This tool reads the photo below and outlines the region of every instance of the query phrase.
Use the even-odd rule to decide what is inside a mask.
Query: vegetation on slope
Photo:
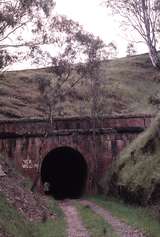
[[[136,139],[121,153],[119,158],[115,163],[112,168],[111,177],[110,191],[114,191],[121,196],[127,201],[132,201],[137,202],[144,205],[150,204],[154,204],[159,203],[160,197],[160,116],[159,114],[150,127]],[[108,176],[106,175],[103,179],[104,190],[107,185]]]
[[[12,205],[8,203],[5,197],[1,194],[0,195],[0,234],[1,234],[5,237],[29,237],[27,236],[34,237],[64,237],[66,236],[65,229],[64,217],[63,216],[59,216],[59,210],[58,213],[58,217],[54,220],[45,220],[42,222],[30,222],[25,219]],[[53,206],[53,201],[52,199],[51,210],[55,212],[55,203]]]
[[[91,197],[88,199],[97,203],[97,204],[110,211],[113,215],[117,217],[121,220],[127,223],[135,228],[140,230],[147,234],[146,235],[146,236],[153,237],[159,237],[160,229],[160,225],[158,220],[150,210],[146,208],[137,206],[130,205],[123,202],[122,200],[110,198],[109,197],[105,198],[104,196],[93,196],[95,197]]]
[[[156,111],[157,107],[156,103],[157,103],[160,97],[157,85],[160,81],[160,72],[154,69],[147,54],[143,55],[129,57],[102,62],[100,75],[101,89],[101,98],[99,98],[101,105],[101,113],[105,114],[128,113],[151,113]],[[0,77],[0,119],[6,118],[39,117],[44,117],[48,112],[48,108],[42,101],[41,94],[39,88],[39,80],[51,79],[55,80],[55,74],[51,73],[51,69],[47,68],[45,69],[26,70],[20,71],[6,72],[5,75]],[[76,87],[69,90],[61,100],[61,116],[88,115],[90,114],[90,105],[91,101],[90,92],[90,83],[88,79],[84,78],[76,86]],[[54,116],[58,116],[58,111],[54,110]],[[71,77],[77,77],[76,74]],[[154,95],[157,98],[153,98]]]
[[[31,184],[30,180],[25,178],[21,175],[19,173],[14,165],[14,162],[0,155],[0,171],[1,169],[0,178],[0,236],[7,237],[52,237],[50,236],[61,237],[66,236],[66,227],[65,223],[64,216],[61,210],[58,206],[58,204],[53,198],[49,198],[45,197],[38,193],[34,193],[30,191]]]

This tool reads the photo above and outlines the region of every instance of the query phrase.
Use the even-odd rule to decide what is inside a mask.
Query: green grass
[[[38,223],[34,225],[35,233],[35,237],[65,237],[67,236],[66,231],[66,224],[65,222],[63,213],[59,207],[57,201],[52,198],[49,201],[49,206],[51,211],[56,214],[56,219],[54,220],[49,220],[44,223]]]
[[[112,165],[109,171],[108,170],[102,179],[101,182],[106,194],[110,183],[112,183],[112,187],[110,187],[110,191],[117,190],[121,197],[124,198],[129,197],[131,201],[137,201],[137,203],[141,203],[144,205],[155,204],[159,201],[160,193],[159,195],[160,179],[160,125],[160,113],[150,126],[144,133],[142,133],[130,144],[124,149],[116,160]]]
[[[32,225],[28,225],[30,224],[18,213],[17,212],[15,208],[8,204],[4,197],[5,196],[0,195],[0,226],[4,231],[12,236],[17,237],[26,237],[31,236],[29,237],[34,237],[33,233],[33,229],[34,229]]]
[[[113,215],[119,218],[129,224],[143,231],[150,237],[159,237],[160,235],[160,223],[151,213],[149,209],[135,206],[125,204],[124,202],[119,200],[115,199],[106,198],[106,199],[102,196],[96,196],[94,197],[89,197],[89,200],[96,202],[99,205],[105,208],[110,211]]]
[[[101,217],[93,212],[88,206],[84,206],[78,203],[76,203],[76,206],[79,212],[85,226],[91,235],[93,237],[117,237],[117,236],[114,232],[111,226]]]
[[[0,195],[0,228],[3,229],[4,233],[8,234],[13,237],[66,237],[64,217],[61,212],[58,208],[56,202],[52,200],[50,201],[51,211],[52,211],[57,214],[57,218],[54,220],[46,220],[46,222],[42,222],[32,223],[27,221],[22,215],[18,213],[16,209],[9,204],[8,203],[5,198],[1,193]]]

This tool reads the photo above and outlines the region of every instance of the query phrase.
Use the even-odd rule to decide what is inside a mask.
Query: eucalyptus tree
[[[13,52],[13,48],[17,50],[18,48],[26,46],[30,49],[36,44],[38,45],[43,43],[45,36],[45,32],[41,30],[44,29],[44,23],[45,23],[44,19],[48,19],[56,3],[52,0],[45,1],[43,0],[2,0],[0,3],[0,69],[2,69],[6,66],[14,61],[18,60],[18,53]],[[28,34],[27,27],[31,29],[30,32],[35,35],[33,39],[28,41]],[[27,34],[22,34],[24,30]],[[38,36],[40,32],[41,40]],[[24,49],[21,50],[24,51]]]
[[[99,141],[97,137],[97,125],[100,125],[101,107],[101,103],[102,93],[101,89],[103,85],[101,83],[102,72],[102,68],[101,66],[103,62],[103,60],[107,59],[109,55],[108,52],[108,45],[105,45],[103,41],[98,37],[95,37],[94,35],[81,31],[77,33],[77,38],[81,45],[83,45],[85,54],[86,56],[86,63],[79,68],[79,72],[84,76],[90,81],[90,89],[88,93],[90,95],[91,105],[90,110],[90,114],[92,122],[92,156],[94,160],[94,167],[90,169],[90,175],[92,178],[92,189],[95,188],[95,189],[100,188],[98,177],[99,169],[98,171],[99,165],[99,156],[101,152],[101,148],[102,148],[99,143]]]
[[[104,2],[106,7],[111,9],[113,13],[113,14],[118,15],[123,18],[123,24],[125,24],[131,26],[141,37],[146,44],[148,48],[151,61],[154,67],[160,69],[160,58],[157,49],[158,35],[160,20],[160,1],[158,0],[118,0],[120,1],[114,0],[105,0]]]
[[[136,54],[136,50],[133,43],[128,43],[126,50],[126,55],[128,56],[132,56]]]

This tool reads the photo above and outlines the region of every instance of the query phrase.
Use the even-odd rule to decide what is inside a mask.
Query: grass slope
[[[134,56],[108,61],[102,63],[100,79],[101,83],[101,98],[98,99],[101,101],[101,113],[105,114],[128,113],[150,113],[155,112],[156,108],[154,105],[149,102],[152,95],[160,94],[157,87],[160,80],[160,72],[154,69],[151,64],[148,55],[144,55]],[[26,70],[20,71],[6,72],[4,76],[0,78],[0,119],[6,118],[37,117],[41,117],[46,116],[47,108],[40,101],[41,96],[38,88],[38,82],[40,78],[53,78],[55,81],[55,75],[49,72],[49,69]],[[89,95],[90,87],[89,83],[85,78],[61,100],[62,116],[86,115],[90,114],[90,103],[91,101]],[[53,115],[57,116],[57,111],[55,111]],[[76,77],[76,75],[72,75],[72,77]]]
[[[57,201],[52,198],[46,197],[46,199],[38,193],[34,193],[30,191],[32,183],[30,179],[22,176],[16,169],[14,162],[5,157],[0,154],[0,169],[4,171],[6,175],[0,177],[0,236],[7,237],[66,237],[66,225],[63,213],[58,205]]]
[[[111,172],[112,179],[111,179],[113,186],[112,186],[125,200],[130,201],[135,201],[141,204],[160,204],[160,143],[160,116],[159,114],[150,127],[143,133],[138,136],[138,138],[133,141],[127,148],[123,150],[113,167],[113,172]],[[107,188],[107,174],[103,181],[103,185],[105,189],[105,179]],[[159,209],[160,212],[160,206]]]
[[[15,209],[10,205],[8,203],[5,198],[1,193],[0,195],[0,224],[1,234],[3,230],[3,232],[4,236],[23,237],[29,237],[27,236],[33,237],[32,231],[33,233],[33,227],[29,225],[25,219],[23,219],[21,215],[17,213],[16,209]]]
[[[51,208],[55,213],[56,210],[57,218],[54,220],[47,220],[43,222],[32,223],[27,221],[23,216],[19,214],[15,208],[7,202],[6,198],[1,194],[0,195],[0,233],[5,237],[57,237],[65,237],[66,235],[65,228],[65,224],[63,215],[58,208],[56,203],[52,200],[50,204]]]

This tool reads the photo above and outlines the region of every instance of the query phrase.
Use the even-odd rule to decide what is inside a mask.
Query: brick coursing
[[[53,149],[64,146],[70,147],[80,152],[86,161],[90,174],[94,168],[94,162],[92,150],[93,145],[92,142],[92,121],[90,117],[80,118],[75,118],[55,119],[52,124],[49,123],[45,120],[40,119],[20,120],[14,120],[0,121],[0,152],[6,154],[11,159],[15,161],[17,168],[21,170],[23,174],[28,175],[34,179],[38,169],[41,157],[43,158]],[[100,179],[112,161],[112,160],[116,158],[120,151],[140,133],[149,126],[154,116],[150,115],[121,115],[119,116],[104,116],[98,120],[96,128],[96,135],[98,147],[98,162],[97,179]],[[94,188],[92,184],[92,177],[88,177],[87,187],[86,188],[87,192],[94,192]]]

